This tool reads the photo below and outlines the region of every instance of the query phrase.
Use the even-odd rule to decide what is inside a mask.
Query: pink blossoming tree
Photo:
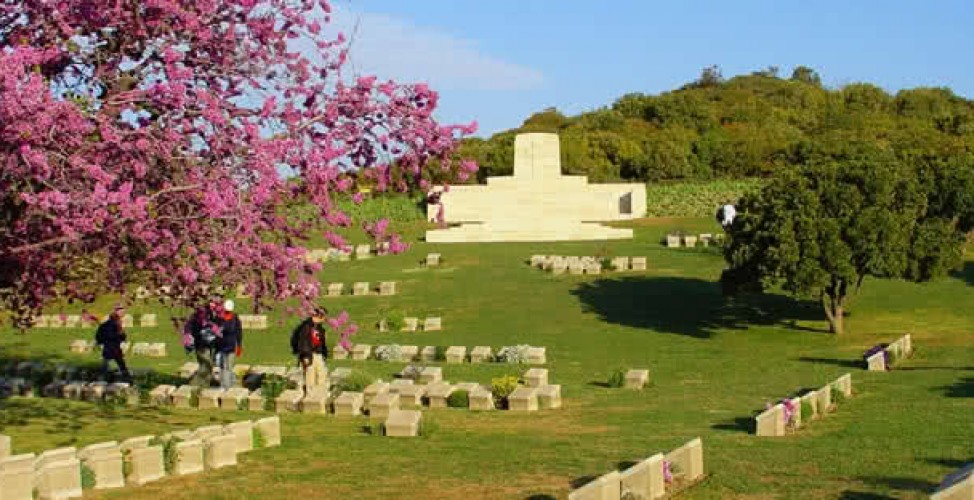
[[[341,73],[349,49],[342,36],[328,37],[321,31],[331,12],[327,2],[308,0],[25,0],[0,2],[0,299],[22,329],[30,326],[30,317],[45,304],[59,297],[88,300],[102,287],[122,293],[135,280],[187,305],[199,300],[210,286],[245,287],[255,298],[255,309],[295,296],[307,308],[318,295],[317,264],[307,264],[301,241],[317,227],[334,246],[346,243],[328,228],[351,225],[350,217],[336,208],[339,197],[354,196],[360,183],[379,191],[411,192],[428,189],[430,182],[464,178],[476,169],[474,163],[454,160],[457,139],[476,126],[440,126],[432,116],[439,96],[424,84],[403,85],[370,77],[349,78]],[[384,221],[369,223],[367,231],[397,253],[406,247]],[[293,216],[288,207],[296,202],[311,205],[318,215],[314,223]],[[296,48],[311,43],[313,52]]]

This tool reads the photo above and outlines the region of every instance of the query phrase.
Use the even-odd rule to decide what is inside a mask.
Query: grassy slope
[[[527,343],[547,346],[551,382],[563,384],[564,410],[525,415],[506,413],[480,414],[459,410],[424,410],[424,419],[437,427],[430,437],[400,440],[369,436],[361,430],[368,420],[294,415],[284,416],[284,444],[280,448],[255,452],[241,458],[242,466],[120,491],[91,494],[91,498],[238,498],[241,490],[253,498],[380,498],[390,496],[521,498],[537,493],[566,497],[570,481],[601,474],[623,463],[673,448],[696,436],[703,437],[708,480],[687,492],[686,498],[864,498],[857,493],[920,499],[947,473],[973,458],[971,416],[974,407],[974,342],[969,305],[974,297],[974,272],[924,285],[869,280],[853,303],[846,338],[827,335],[817,306],[771,295],[746,306],[724,307],[715,282],[723,265],[716,252],[666,250],[657,243],[668,227],[716,231],[708,219],[660,219],[634,222],[637,236],[633,241],[602,243],[431,245],[418,243],[407,254],[329,265],[322,281],[399,280],[400,295],[389,298],[322,299],[333,310],[347,309],[363,328],[357,342],[464,346]],[[141,411],[136,419],[104,419],[93,410],[44,414],[22,407],[17,418],[4,418],[2,432],[13,436],[15,452],[37,451],[71,442],[78,444],[166,431],[170,422],[185,424],[232,416],[219,413]],[[815,387],[851,371],[857,395],[829,417],[786,439],[760,439],[748,434],[742,424],[758,408],[803,388]],[[589,254],[648,255],[650,272],[596,277],[550,276],[522,263],[532,253]],[[918,354],[893,373],[869,373],[849,364],[877,341],[888,341],[912,331]],[[67,357],[67,342],[91,332],[34,331],[25,339],[9,332],[0,338],[3,356]],[[287,335],[297,318],[276,317],[284,326],[247,334],[244,363],[288,362]],[[372,327],[382,308],[443,317],[443,333],[379,334]],[[615,367],[648,367],[654,387],[638,393],[598,386]],[[502,366],[445,366],[446,380],[483,382],[516,369]],[[138,332],[135,337],[169,341],[170,357],[150,364],[172,371],[185,360],[174,335],[166,328]],[[388,380],[403,364],[347,361],[330,365],[360,367]],[[430,250],[444,254],[442,269],[423,269],[417,262]]]

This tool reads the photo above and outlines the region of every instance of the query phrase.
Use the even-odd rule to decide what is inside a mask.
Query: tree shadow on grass
[[[595,475],[584,475],[571,479],[569,483],[572,490],[580,488],[594,481],[601,476]]]
[[[841,500],[896,500],[896,498],[890,496],[877,494],[873,493],[861,492],[847,490],[842,492],[838,498]]]
[[[934,388],[935,391],[943,391],[946,396],[952,398],[969,398],[974,397],[974,377],[964,377],[951,385]]]
[[[737,432],[742,432],[747,434],[751,434],[755,433],[755,427],[756,423],[753,417],[736,417],[734,419],[718,423],[711,426],[713,429]]]
[[[947,459],[925,459],[928,463],[940,465],[954,469],[958,469],[963,467],[969,464],[974,463],[974,458],[973,456],[970,460]]]
[[[974,262],[969,261],[965,262],[961,269],[952,271],[949,274],[951,277],[962,280],[969,285],[974,285]]]
[[[860,360],[836,359],[832,358],[804,357],[797,358],[798,361],[832,365],[847,368],[854,368],[863,369],[865,368],[864,363]]]
[[[870,476],[861,476],[856,479],[870,485],[878,486],[903,491],[913,491],[927,493],[933,492],[937,487],[939,483],[934,483],[927,480],[909,477],[892,477]]]
[[[610,323],[699,338],[710,338],[717,330],[744,329],[749,325],[776,325],[791,329],[825,332],[796,325],[796,321],[823,321],[820,305],[814,302],[797,300],[779,294],[767,294],[740,296],[731,300],[725,300],[718,283],[694,278],[670,277],[625,277],[602,279],[581,284],[570,293],[579,298],[584,311],[598,314],[602,320]]]

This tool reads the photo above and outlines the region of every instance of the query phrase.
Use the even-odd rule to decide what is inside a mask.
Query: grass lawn
[[[354,342],[468,346],[526,344],[546,346],[550,383],[561,384],[565,408],[529,414],[424,409],[424,421],[432,427],[430,435],[412,439],[382,438],[363,431],[369,419],[302,415],[283,415],[283,446],[242,455],[239,466],[185,478],[169,478],[143,487],[85,494],[92,498],[526,498],[534,495],[566,498],[571,484],[680,445],[696,436],[703,438],[706,480],[683,494],[685,498],[924,498],[946,474],[974,459],[974,261],[952,277],[921,285],[869,279],[852,303],[845,337],[829,335],[820,305],[775,295],[725,304],[716,281],[724,264],[716,249],[666,250],[658,242],[669,228],[719,232],[710,219],[646,219],[624,224],[637,230],[632,241],[504,244],[417,244],[403,255],[327,264],[321,281],[398,281],[398,296],[322,298],[332,312],[347,310],[362,328]],[[16,399],[3,402],[0,432],[12,436],[15,453],[151,434],[218,421],[237,420],[259,414],[153,409],[111,411],[88,403]],[[856,394],[834,413],[785,438],[759,438],[748,433],[750,417],[768,403],[823,384],[851,371]],[[553,276],[524,264],[531,254],[648,256],[649,271],[595,276]],[[36,330],[24,336],[6,330],[0,338],[0,358],[95,360],[68,354],[69,340],[94,336],[90,330]],[[299,319],[274,312],[271,330],[246,332],[243,364],[291,363],[288,336]],[[875,343],[891,340],[912,332],[916,354],[890,373],[865,372],[858,364],[860,354]],[[378,333],[373,325],[385,311],[443,317],[443,332]],[[168,359],[131,358],[132,364],[172,372],[187,359],[170,327],[133,330],[132,340],[165,340],[170,344]],[[445,380],[489,383],[492,377],[523,372],[516,365],[444,365]],[[602,384],[615,368],[649,368],[652,386],[640,392],[606,388]],[[333,361],[330,366],[354,366],[388,381],[403,363]],[[423,268],[418,262],[431,250],[443,254],[441,268]],[[169,314],[165,309],[149,304],[132,309]]]

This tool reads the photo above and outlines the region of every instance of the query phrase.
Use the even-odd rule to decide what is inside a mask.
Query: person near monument
[[[434,205],[438,206],[437,214],[435,219],[441,228],[446,227],[445,220],[445,210],[441,199],[443,192],[441,191],[433,191],[428,194],[427,201],[427,205]]]
[[[235,304],[233,300],[228,299],[223,304],[223,310],[219,320],[222,336],[217,345],[218,356],[217,365],[220,370],[220,386],[224,389],[232,388],[236,383],[236,376],[234,371],[235,359],[242,354],[243,333],[241,320],[234,312]]]
[[[220,305],[218,301],[214,299],[208,305],[197,308],[189,319],[185,322],[184,333],[192,337],[192,349],[195,353],[198,365],[198,369],[190,379],[189,384],[200,387],[209,387],[213,377],[214,357],[214,352],[221,334],[219,322]]]
[[[309,388],[317,388],[326,384],[326,361],[328,352],[326,341],[325,321],[327,316],[327,309],[319,307],[312,312],[311,316],[303,321],[293,332],[291,338],[291,344],[292,352],[296,355],[304,373],[304,389],[307,396]]]
[[[730,228],[736,215],[736,209],[733,204],[727,202],[718,209],[716,216],[717,220],[726,231]]]
[[[107,379],[109,371],[109,362],[114,361],[124,379],[130,380],[131,376],[124,360],[124,355],[121,344],[127,340],[127,335],[122,325],[122,319],[125,310],[123,306],[117,305],[104,323],[100,323],[95,335],[96,343],[102,345],[102,370],[103,376]]]

